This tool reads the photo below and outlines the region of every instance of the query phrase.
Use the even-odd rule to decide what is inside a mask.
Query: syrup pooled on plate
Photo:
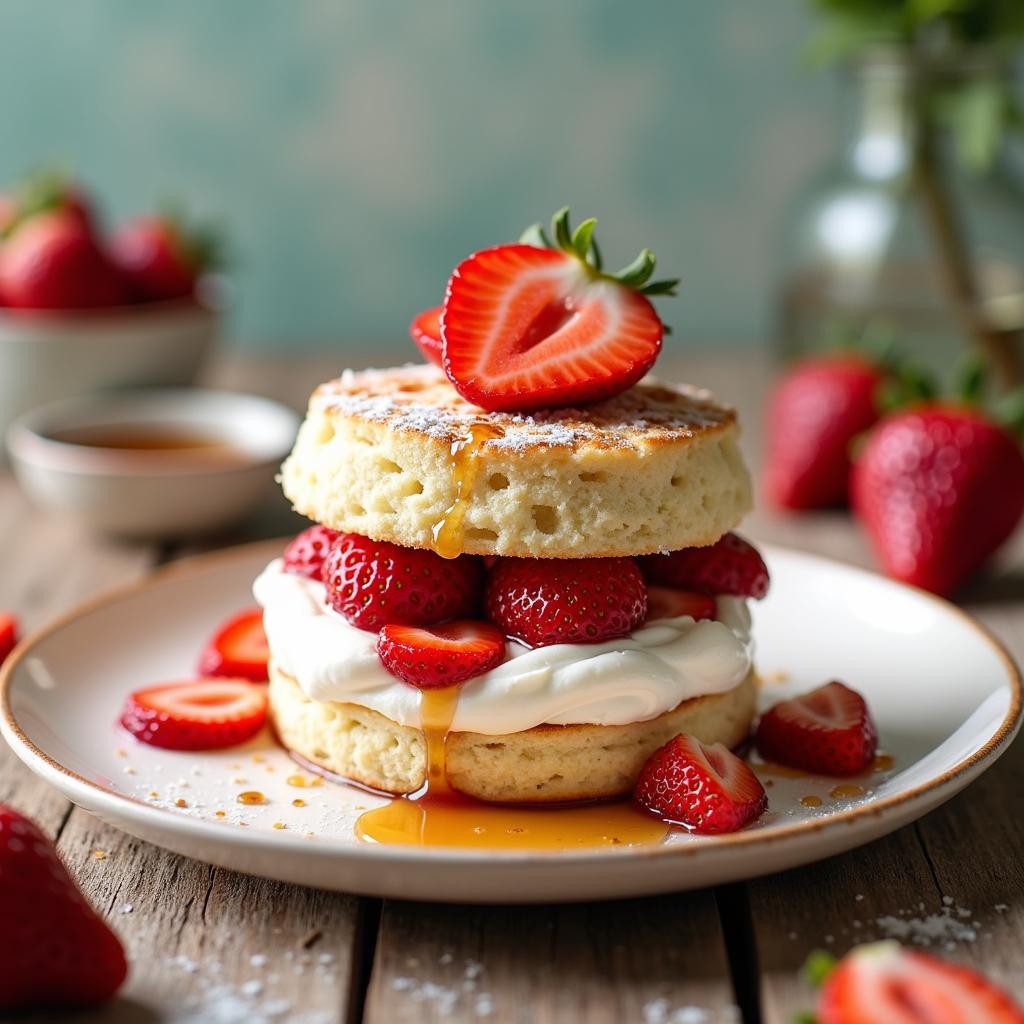
[[[466,438],[453,442],[451,449],[453,478],[456,488],[455,500],[432,530],[434,551],[443,558],[454,559],[462,553],[463,523],[468,503],[479,469],[478,453],[487,441],[504,436],[503,428],[483,422],[473,423]]]
[[[463,796],[449,787],[445,767],[445,747],[458,702],[459,686],[441,690],[428,690],[421,693],[421,713],[427,748],[427,782],[420,791],[409,796],[393,798],[387,805],[362,814],[355,827],[360,840],[382,844],[528,851],[537,850],[565,850],[660,843],[667,836],[670,826],[636,809],[628,800],[568,807],[515,806],[490,804]]]

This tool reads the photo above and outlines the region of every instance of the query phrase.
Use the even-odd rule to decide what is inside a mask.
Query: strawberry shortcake
[[[552,237],[535,227],[523,242],[476,252],[453,271],[442,308],[417,316],[412,331],[429,364],[346,374],[316,389],[293,452],[282,469],[283,489],[297,510],[314,521],[254,583],[270,649],[270,713],[280,742],[307,764],[387,793],[412,794],[440,771],[451,789],[479,800],[506,803],[575,801],[629,793],[651,753],[679,734],[732,748],[747,736],[756,710],[749,604],[767,593],[768,573],[758,551],[733,532],[751,506],[750,483],[739,449],[737,415],[704,391],[647,380],[665,330],[649,297],[672,292],[674,281],[650,282],[655,260],[648,250],[617,274],[603,271],[589,220],[570,233],[565,211],[554,220]]]

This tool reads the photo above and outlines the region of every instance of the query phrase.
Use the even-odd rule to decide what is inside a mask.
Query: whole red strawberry
[[[119,275],[79,219],[66,211],[38,213],[24,222],[19,222],[0,248],[0,295],[7,306],[18,308],[47,309],[79,309],[117,305],[125,298]]]
[[[656,259],[646,248],[632,264],[615,274],[604,273],[593,239],[594,219],[587,220],[570,233],[568,208],[553,218],[554,246],[538,225],[529,231],[530,244],[503,245],[477,252],[458,265],[449,280],[440,322],[444,368],[459,394],[487,410],[524,410],[591,403],[628,389],[648,371],[659,353],[665,328],[647,296],[673,294],[677,281],[650,282]]]
[[[342,534],[333,542],[324,563],[323,574],[328,604],[358,628],[375,631],[388,624],[428,626],[453,619],[473,617],[479,609],[484,571],[478,559],[465,555],[452,559],[444,559],[430,551],[408,548],[354,534]]]
[[[934,404],[896,413],[877,425],[855,465],[852,480],[852,504],[888,576],[942,594],[951,594],[976,571],[1011,534],[1024,512],[1024,457],[1014,436],[975,408]]]
[[[420,689],[442,688],[458,684],[485,673],[501,664],[505,655],[506,641],[501,631],[491,624],[469,620],[462,620],[431,627],[421,627],[390,624],[381,629],[376,645],[379,657],[389,672],[405,682]]]
[[[728,533],[711,546],[684,549],[659,555],[645,556],[638,561],[645,578],[655,583],[709,595],[732,595],[761,599],[768,593],[769,573],[761,555],[750,543],[735,534]]]
[[[10,192],[0,196],[0,234],[7,233],[15,227],[42,213],[58,212],[77,222],[86,232],[95,236],[95,214],[92,199],[84,187],[62,172],[44,169],[33,174],[20,183]]]
[[[191,295],[201,274],[215,263],[215,242],[206,232],[190,232],[176,219],[167,215],[140,216],[124,225],[114,235],[111,242],[111,257],[123,276],[130,293],[138,301],[154,301],[175,299]]]
[[[91,1006],[109,998],[119,989],[127,973],[127,964],[121,942],[83,897],[58,858],[53,844],[34,823],[9,806],[0,804],[0,950],[0,1011]]]
[[[877,394],[885,372],[865,357],[847,353],[804,360],[788,370],[776,384],[769,401],[766,418],[765,494],[772,504],[787,509],[814,509],[846,504],[851,464],[849,451],[854,440],[878,420]]]
[[[555,559],[501,559],[489,573],[486,596],[488,617],[509,635],[534,648],[563,643],[591,643],[627,635],[644,622],[647,614],[647,589],[636,562],[628,558]]]
[[[757,727],[756,740],[758,750],[765,759],[809,772],[838,776],[861,774],[871,766],[877,747],[877,731],[863,697],[856,691],[836,680],[806,694],[775,704],[762,717]]]
[[[331,545],[339,536],[339,532],[321,525],[314,525],[298,534],[288,545],[283,554],[283,566],[285,571],[321,581],[324,560]]]
[[[759,817],[768,805],[764,789],[749,765],[721,744],[705,745],[691,735],[681,734],[653,753],[640,772],[634,791],[634,800],[639,806],[665,820],[699,834],[716,834],[736,831]]]
[[[824,981],[818,1007],[818,1024],[976,1024],[1024,1024],[1024,1010],[1005,993],[979,974],[965,967],[944,961],[918,950],[905,949],[890,941],[856,947],[833,968]]]

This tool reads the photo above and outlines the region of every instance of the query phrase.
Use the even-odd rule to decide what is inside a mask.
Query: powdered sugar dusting
[[[461,398],[439,368],[431,366],[409,366],[383,370],[345,371],[339,379],[320,386],[311,400],[311,408],[376,423],[387,423],[392,430],[416,433],[448,444],[464,438],[472,425],[485,421],[500,428],[504,434],[485,443],[494,450],[521,451],[533,448],[576,448],[584,444],[605,448],[641,447],[653,441],[681,440],[734,422],[734,411],[717,403],[709,392],[686,386],[671,386],[649,379],[617,396],[582,409],[566,408],[543,410],[530,414],[485,412]]]
[[[495,997],[484,987],[485,968],[481,962],[468,957],[461,963],[461,972],[446,971],[446,982],[421,977],[421,963],[418,957],[407,957],[404,963],[409,972],[391,978],[391,988],[412,1004],[422,1006],[439,1019],[446,1019],[458,1013],[461,1020],[466,1017],[484,1019],[496,1013]],[[452,951],[443,951],[437,960],[441,966],[450,967],[456,959]]]
[[[728,1024],[738,1023],[740,1019],[738,1007],[729,1007],[719,1013],[714,1013],[710,1010],[696,1005],[673,1006],[667,997],[659,997],[645,1003],[642,1009],[643,1024]]]
[[[940,945],[947,949],[953,949],[957,943],[972,942],[977,940],[979,923],[972,920],[973,915],[970,909],[957,906],[951,897],[944,897],[942,909],[936,913],[907,916],[906,912],[878,917],[875,923],[886,937],[921,946]],[[924,911],[924,906],[919,904],[919,910]]]

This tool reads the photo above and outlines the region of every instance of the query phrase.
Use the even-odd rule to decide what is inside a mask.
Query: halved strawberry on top
[[[443,357],[440,321],[443,306],[435,306],[422,311],[415,316],[409,327],[410,336],[421,352],[428,361],[439,366],[443,366]]]
[[[491,411],[532,410],[545,407],[581,405],[607,398],[626,390],[647,373],[659,353],[665,328],[647,296],[674,294],[675,280],[649,282],[655,266],[655,255],[645,248],[634,262],[615,274],[604,273],[592,235],[597,221],[591,218],[570,233],[567,208],[553,218],[554,246],[538,225],[528,231],[529,242],[498,246],[475,253],[458,265],[449,281],[440,321],[444,369],[458,392],[469,401]]]

